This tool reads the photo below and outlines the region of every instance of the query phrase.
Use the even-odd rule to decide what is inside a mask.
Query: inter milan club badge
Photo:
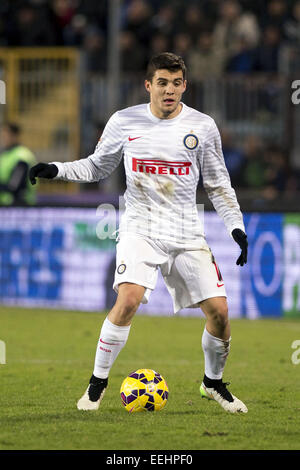
[[[117,269],[118,274],[120,274],[124,273],[126,269],[126,265],[123,263],[119,265]]]
[[[198,145],[199,142],[197,136],[191,133],[189,133],[184,137],[183,142],[186,148],[190,150],[194,150]]]

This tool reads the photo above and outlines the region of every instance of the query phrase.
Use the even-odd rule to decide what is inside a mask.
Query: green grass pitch
[[[85,390],[93,368],[94,355],[100,329],[105,314],[0,307],[0,339],[6,342],[6,365],[0,365],[0,450],[32,449],[63,450],[69,449],[130,450],[146,450],[289,449],[299,449],[300,445],[300,366],[292,363],[292,342],[300,337],[300,320],[231,320],[232,334],[231,352],[225,369],[224,380],[231,382],[230,390],[245,402],[249,410],[247,415],[230,415],[217,404],[200,398],[199,388],[203,373],[203,359],[201,340],[204,318],[158,317],[136,315],[126,347],[122,351],[112,369],[106,394],[99,410],[95,412],[77,411],[76,402]],[[119,393],[121,381],[136,368],[151,368],[160,372],[167,380],[170,392],[167,405],[161,412],[128,414],[122,406]]]

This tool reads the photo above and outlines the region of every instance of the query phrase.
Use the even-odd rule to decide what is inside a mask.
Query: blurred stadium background
[[[22,143],[33,151],[38,161],[70,161],[87,156],[92,153],[108,118],[116,110],[148,100],[143,84],[146,63],[153,54],[168,50],[181,55],[188,66],[188,88],[183,98],[185,103],[214,117],[222,134],[224,157],[244,215],[249,238],[249,263],[243,270],[234,266],[238,250],[218,219],[199,182],[197,202],[205,205],[207,237],[217,259],[227,286],[232,316],[255,318],[262,316],[300,316],[300,106],[292,102],[293,82],[300,79],[300,0],[197,0],[30,0],[0,0],[0,78],[6,85],[6,104],[0,104],[0,126],[8,121],[18,123],[22,130]],[[40,181],[38,186],[36,204],[32,207],[0,207],[0,299],[2,304],[95,310],[110,309],[115,297],[112,288],[115,246],[113,238],[99,239],[96,227],[112,215],[108,206],[107,213],[95,210],[100,204],[110,203],[118,210],[119,198],[126,188],[123,165],[109,178],[95,185]],[[173,310],[167,293],[160,279],[148,305],[141,308],[140,313],[168,315]],[[200,314],[193,311],[184,311],[180,314]]]

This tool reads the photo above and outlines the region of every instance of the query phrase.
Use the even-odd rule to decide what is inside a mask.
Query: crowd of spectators
[[[232,73],[247,73],[259,71],[275,73],[295,61],[299,54],[300,40],[300,0],[261,0],[257,1],[241,0],[123,0],[121,15],[121,34],[120,38],[122,70],[135,72],[142,70],[152,54],[167,50],[171,50],[183,56],[188,66],[190,78],[204,78],[208,76],[219,76],[225,71]],[[73,46],[85,49],[91,57],[88,62],[92,72],[102,71],[106,69],[108,17],[108,0],[0,0],[0,46]]]
[[[182,56],[188,68],[188,79],[192,81],[220,77],[225,74],[253,74],[257,72],[276,74],[290,74],[300,69],[300,0],[136,0],[122,0],[121,5],[121,31],[120,36],[121,68],[123,72],[143,72],[151,55],[169,50]],[[0,47],[13,46],[70,46],[77,47],[85,52],[87,70],[91,73],[105,72],[107,67],[107,56],[109,0],[0,0]],[[244,139],[242,147],[238,146],[229,131],[224,128],[222,134],[224,156],[234,187],[255,188],[261,191],[265,199],[275,199],[281,194],[289,195],[300,189],[299,184],[300,178],[289,166],[287,153],[278,146],[268,145],[255,135],[251,135]]]
[[[270,142],[266,144],[261,138],[256,135],[250,134],[245,138],[240,146],[235,143],[233,136],[226,128],[221,129],[224,159],[234,187],[247,190],[255,190],[260,197],[266,200],[271,201],[284,197],[286,201],[291,200],[295,197],[295,193],[300,190],[300,174],[296,169],[292,169],[289,163],[288,152],[279,145]]]

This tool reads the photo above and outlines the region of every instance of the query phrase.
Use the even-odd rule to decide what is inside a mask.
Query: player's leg
[[[118,296],[114,306],[112,308],[107,317],[109,321],[116,325],[121,326],[130,326],[132,318],[137,310],[141,302],[145,292],[145,287],[135,284],[126,282],[119,284],[118,292]]]
[[[126,343],[129,334],[131,321],[140,303],[142,302],[146,303],[152,290],[154,289],[157,278],[157,266],[164,262],[166,258],[166,254],[155,246],[151,244],[143,237],[132,234],[125,234],[120,236],[117,246],[117,258],[115,275],[113,288],[119,293],[116,302],[103,323],[97,347],[93,373],[86,393],[79,401],[77,405],[78,409],[97,409],[101,401],[108,382],[108,374],[113,364],[119,353]]]
[[[98,346],[97,347],[93,374],[95,378],[106,379],[108,376],[111,368],[120,351],[126,344],[129,334],[132,319],[140,304],[144,295],[145,287],[131,283],[120,283],[118,290],[118,296],[115,304],[104,321],[101,329]]]
[[[145,288],[139,285],[130,283],[121,283],[118,288],[118,296],[115,304],[104,321],[101,330],[96,352],[93,374],[88,387],[84,395],[77,403],[77,408],[83,410],[94,410],[98,409],[105,392],[107,385],[109,372],[119,353],[125,345],[127,341],[130,329],[131,321],[144,296]]]
[[[206,329],[210,334],[219,338],[227,342],[230,338],[230,324],[228,316],[228,307],[226,297],[212,297],[214,298],[209,298],[199,303],[199,305],[206,317]]]
[[[181,250],[174,259],[170,273],[164,277],[168,289],[173,299],[175,313],[185,307],[195,308],[201,307],[206,317],[207,321],[203,334],[202,341],[205,363],[205,374],[200,389],[202,395],[216,400],[228,411],[234,412],[239,411],[247,412],[245,405],[230,394],[222,380],[223,373],[230,346],[230,329],[225,287],[220,271],[212,254],[208,247],[204,247],[198,250]],[[205,387],[210,390],[215,389],[210,393],[205,393]]]
[[[198,303],[207,319],[202,338],[202,344],[205,360],[205,377],[208,377],[212,380],[218,380],[222,379],[224,369],[227,357],[229,353],[230,345],[230,327],[229,323],[227,302],[225,297],[213,297]]]
[[[200,306],[207,319],[202,338],[202,346],[204,354],[205,364],[205,372],[203,382],[200,387],[200,393],[205,398],[210,398],[218,401],[225,410],[233,413],[238,412],[242,412],[246,413],[248,410],[242,401],[238,399],[227,390],[226,386],[227,384],[222,381],[223,373],[230,348],[230,326],[228,316],[228,310],[226,297],[214,297],[205,300],[199,303]]]

